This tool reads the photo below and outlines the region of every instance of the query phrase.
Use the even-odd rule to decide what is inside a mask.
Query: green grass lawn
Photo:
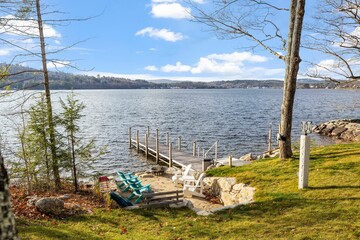
[[[64,220],[40,221],[36,222],[21,218],[17,222],[21,239],[143,239],[287,239],[360,239],[360,143],[336,145],[312,149],[310,167],[309,188],[305,190],[297,190],[298,154],[288,160],[269,159],[256,161],[252,164],[241,167],[223,167],[209,171],[207,175],[218,176],[232,176],[237,178],[238,182],[246,183],[256,187],[255,203],[241,206],[205,217],[198,216],[186,208],[178,209],[160,209],[127,211],[120,209],[107,210],[101,209],[96,210],[94,214],[74,217]]]

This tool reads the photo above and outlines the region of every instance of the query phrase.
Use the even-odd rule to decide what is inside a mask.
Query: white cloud
[[[202,4],[206,1],[203,0],[192,0],[196,3]]]
[[[246,70],[243,68],[245,62],[250,62],[259,63],[266,62],[268,59],[265,57],[259,55],[255,55],[249,52],[234,52],[229,54],[211,54],[205,57],[201,57],[199,61],[196,65],[196,67],[192,68],[191,71],[193,74],[208,73],[231,74],[242,73]]]
[[[166,41],[175,42],[181,40],[182,40],[186,37],[180,33],[177,33],[170,31],[167,29],[157,29],[150,27],[148,27],[136,32],[135,36],[143,36],[148,35],[149,37],[162,39]]]
[[[157,4],[153,4],[151,12],[154,18],[163,18],[182,19],[186,19],[191,18],[191,9],[189,8],[184,7],[180,4],[175,2],[164,2]]]
[[[217,61],[210,58],[205,57],[201,57],[199,62],[198,62],[196,67],[192,68],[191,71],[194,74],[206,73],[210,73],[229,74],[239,73],[243,70],[239,66],[243,64],[237,64],[233,62],[217,62]]]
[[[338,65],[335,61],[336,60],[330,59],[326,59],[321,61],[317,64],[314,66],[309,68],[308,70],[310,73],[311,74],[316,74],[316,75],[325,73],[332,69],[339,66]]]
[[[29,19],[25,20],[17,19],[15,16],[9,15],[2,17],[2,24],[0,28],[0,33],[22,36],[38,36],[39,32],[37,22],[35,19]],[[44,36],[47,37],[61,37],[61,34],[59,33],[53,28],[49,25],[45,24],[43,26]]]
[[[357,37],[360,37],[360,27],[356,27],[354,31],[349,34],[352,35],[353,35]]]
[[[153,51],[157,51],[157,49],[155,48],[151,48],[148,50]]]
[[[0,49],[0,56],[6,56],[10,54],[11,50],[12,49]]]
[[[143,69],[150,71],[158,71],[158,68],[156,66],[152,65],[148,66],[147,66]]]
[[[47,66],[49,69],[54,68],[59,68],[66,67],[71,63],[68,61],[52,61],[54,62],[49,62],[48,61]]]
[[[253,64],[263,63],[269,60],[268,58],[248,52],[232,52],[234,53],[218,54],[211,54],[200,58],[198,62],[192,66],[178,62],[174,65],[168,64],[161,67],[151,66],[151,68],[148,67],[145,69],[150,71],[155,69],[165,73],[178,72],[191,74],[200,76],[203,75],[210,74],[222,79],[257,79],[272,78],[276,77],[281,79],[284,74],[284,68],[267,68]]]
[[[174,65],[172,65],[168,64],[162,67],[161,66],[161,71],[166,72],[188,72],[192,69],[191,66],[185,65],[184,65],[180,62],[178,62]]]
[[[211,54],[207,56],[207,58],[215,60],[219,60],[228,62],[232,62],[241,64],[243,61],[256,62],[266,62],[268,59],[266,57],[258,55],[255,55],[249,52],[233,52],[235,53],[225,54]]]

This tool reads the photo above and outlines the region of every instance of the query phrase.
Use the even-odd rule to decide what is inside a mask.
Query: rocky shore
[[[316,126],[313,128],[313,132],[321,135],[326,136],[347,142],[360,142],[360,119],[345,119],[341,120],[334,120],[327,122],[321,124]]]

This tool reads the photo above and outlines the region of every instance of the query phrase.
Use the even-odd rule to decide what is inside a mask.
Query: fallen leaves
[[[13,212],[17,217],[21,216],[30,219],[35,220],[39,219],[46,220],[50,221],[54,217],[52,216],[43,214],[36,209],[35,202],[31,199],[39,199],[45,197],[57,197],[65,195],[69,196],[68,198],[64,199],[66,212],[70,215],[80,213],[91,213],[92,209],[102,207],[103,205],[98,197],[94,195],[91,191],[84,191],[74,194],[71,189],[65,189],[58,193],[50,191],[46,192],[35,192],[30,195],[26,194],[26,189],[20,186],[11,186],[10,188],[12,208]]]

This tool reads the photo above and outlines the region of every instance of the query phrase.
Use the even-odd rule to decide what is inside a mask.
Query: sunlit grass
[[[162,209],[127,211],[121,209],[109,210],[97,209],[94,214],[79,216],[64,220],[55,220],[51,222],[34,222],[24,219],[18,222],[21,239],[191,239],[338,239],[360,239],[360,144],[344,144],[311,149],[309,188],[305,190],[297,190],[298,154],[295,154],[294,158],[285,160],[271,159],[256,161],[252,164],[241,167],[223,167],[209,171],[207,175],[218,176],[234,176],[240,182],[246,183],[256,187],[255,203],[241,206],[231,210],[227,210],[207,217],[199,217],[186,208],[173,210]]]

